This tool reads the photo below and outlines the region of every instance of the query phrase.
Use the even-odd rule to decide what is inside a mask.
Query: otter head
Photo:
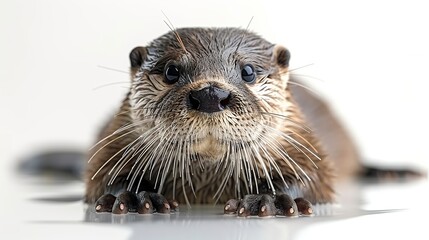
[[[241,161],[246,155],[254,159],[268,151],[265,144],[270,142],[275,145],[279,138],[283,137],[280,129],[284,124],[285,118],[284,114],[290,106],[287,91],[289,52],[283,47],[272,44],[260,37],[245,30],[229,28],[213,29],[193,28],[189,29],[178,29],[155,40],[146,47],[137,47],[130,54],[132,72],[133,76],[130,99],[131,113],[134,125],[145,142],[143,151],[150,157],[141,161],[147,163],[159,157],[165,159],[164,167],[173,168],[178,157],[189,163],[194,161],[204,165],[214,163],[220,164],[227,161]]]

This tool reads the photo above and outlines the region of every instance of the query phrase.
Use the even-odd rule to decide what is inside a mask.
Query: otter
[[[352,175],[358,171],[355,148],[343,149],[346,153],[336,156],[329,152],[336,143],[325,143],[318,130],[327,132],[340,126],[336,120],[316,111],[327,107],[316,101],[294,81],[289,68],[290,53],[285,47],[271,43],[253,32],[236,28],[181,28],[172,31],[154,40],[145,47],[136,47],[130,52],[131,72],[130,88],[117,112],[103,127],[94,146],[91,150],[85,172],[85,202],[94,205],[97,212],[125,213],[130,212],[149,213],[158,212],[167,213],[177,208],[179,203],[195,204],[218,203],[225,204],[224,212],[241,216],[257,215],[262,216],[282,215],[291,216],[312,214],[312,203],[332,203],[335,199],[334,182],[335,176]],[[336,140],[351,141],[345,133]],[[299,102],[302,97],[310,99],[305,106]]]

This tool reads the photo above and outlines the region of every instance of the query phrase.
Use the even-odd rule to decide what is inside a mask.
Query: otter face
[[[235,184],[235,190],[239,196],[242,187],[247,188],[247,192],[257,191],[261,177],[265,178],[269,189],[275,194],[274,177],[287,187],[284,175],[303,179],[300,173],[309,178],[296,160],[309,159],[313,164],[312,157],[320,159],[311,149],[316,149],[300,134],[306,130],[292,101],[287,87],[289,78],[288,67],[290,55],[285,48],[272,44],[258,36],[245,30],[230,28],[211,29],[199,28],[177,29],[155,40],[146,47],[137,47],[130,53],[132,82],[126,109],[130,120],[113,134],[122,133],[117,139],[132,133],[135,139],[120,150],[125,152],[115,165],[120,170],[129,164],[130,187],[144,179],[154,180],[154,187],[161,193],[164,186],[170,187],[174,198],[179,179],[186,199],[185,184],[194,192],[193,183],[200,182],[200,186],[209,183],[218,189],[214,197],[218,199],[227,185]]]
[[[139,47],[133,50],[130,55],[134,77],[132,85],[130,101],[133,119],[139,126],[143,138],[182,148],[190,155],[198,155],[198,159],[220,161],[234,144],[250,144],[260,140],[261,136],[266,132],[276,128],[281,119],[273,117],[273,114],[283,114],[288,108],[285,91],[288,77],[287,69],[289,60],[289,52],[283,47],[275,46],[256,35],[240,29],[178,29],[177,32],[171,32],[155,40],[146,48]],[[176,39],[176,34],[180,35],[180,40]]]

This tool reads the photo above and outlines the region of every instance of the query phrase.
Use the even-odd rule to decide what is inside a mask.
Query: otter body
[[[224,203],[231,199],[244,199],[248,196],[260,196],[267,194],[273,197],[285,194],[293,198],[303,198],[312,203],[325,203],[334,201],[333,179],[334,171],[329,152],[312,129],[314,122],[309,117],[318,117],[304,114],[291,91],[292,82],[288,68],[290,55],[286,48],[271,43],[248,31],[234,28],[185,28],[167,33],[144,47],[136,47],[130,54],[132,79],[130,89],[116,115],[110,119],[101,132],[97,143],[91,152],[85,174],[86,188],[85,200],[90,204],[107,195],[117,196],[126,191],[137,194],[142,191],[159,194],[167,198],[189,203]],[[298,97],[304,96],[297,90]]]

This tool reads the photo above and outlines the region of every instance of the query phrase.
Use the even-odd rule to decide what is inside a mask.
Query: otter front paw
[[[285,194],[278,195],[273,197],[264,193],[259,195],[246,195],[242,200],[232,199],[225,204],[224,211],[225,214],[237,214],[239,217],[256,216],[264,217],[269,216],[287,216],[289,217],[298,216],[300,212],[303,215],[311,215],[313,211],[311,203],[303,198],[296,198],[294,201],[289,195]]]
[[[143,191],[137,194],[132,192],[127,191],[122,193],[116,197],[111,194],[106,194],[102,196],[96,201],[95,205],[95,209],[97,213],[104,212],[111,212],[115,214],[125,214],[129,212],[136,212],[140,214],[151,214],[155,212],[160,213],[168,214],[172,211],[177,210],[179,205],[177,201],[167,201],[165,197],[160,194],[148,192]]]

